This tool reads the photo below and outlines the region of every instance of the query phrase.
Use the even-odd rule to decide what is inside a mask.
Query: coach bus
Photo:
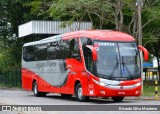
[[[145,48],[141,46],[137,46],[135,39],[131,36],[125,33],[117,31],[109,30],[83,30],[79,31],[73,32],[63,34],[24,44],[23,48],[22,59],[22,89],[33,91],[35,96],[46,96],[47,93],[59,93],[63,97],[70,97],[73,95],[75,95],[78,101],[87,101],[91,97],[99,97],[106,98],[111,97],[115,101],[121,101],[127,96],[140,96],[141,92],[141,68],[140,51],[144,52],[143,53],[143,59],[146,60],[148,59],[148,52]]]

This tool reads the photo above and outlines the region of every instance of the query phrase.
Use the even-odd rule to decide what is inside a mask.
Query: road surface
[[[84,106],[93,105],[98,108],[101,106],[109,106],[114,108],[116,106],[122,106],[122,108],[125,106],[139,105],[143,106],[148,105],[160,105],[160,101],[150,100],[146,100],[138,98],[127,98],[122,102],[117,103],[112,101],[111,99],[96,99],[94,98],[92,99],[88,102],[78,102],[74,96],[70,98],[63,98],[58,94],[49,94],[45,97],[35,97],[31,91],[25,91],[21,89],[0,89],[0,105],[56,105],[71,106],[69,105]],[[83,112],[79,111],[71,111],[71,110],[66,112],[62,111],[55,111],[51,113],[57,114],[61,114],[65,113],[72,114],[70,113],[77,114],[82,114],[80,113],[87,114],[105,114],[106,112],[106,111],[102,111],[100,112],[95,110],[93,111],[88,111],[84,110]],[[125,110],[119,111],[115,111],[111,109],[111,111],[107,111],[107,113],[108,114],[116,114],[119,112],[123,113],[121,114],[126,114],[130,113],[131,114],[135,114],[135,111],[123,111]],[[160,114],[160,111],[148,111],[144,110],[146,111],[136,111],[136,114]],[[36,113],[41,114],[45,113],[49,114],[52,112],[48,112],[48,111],[46,112],[30,112],[29,114],[31,113],[35,114]],[[25,114],[29,112],[18,113],[16,112],[8,112],[6,113],[21,114]],[[1,114],[1,111],[0,113]]]

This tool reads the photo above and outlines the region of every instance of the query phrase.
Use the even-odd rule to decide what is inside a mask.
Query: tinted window
[[[48,45],[51,45],[48,43],[44,43],[46,44],[41,44],[35,45],[36,49],[35,51],[36,53],[36,60],[43,60],[47,59],[47,51]]]
[[[92,45],[92,40],[88,38],[81,38],[81,40],[83,51],[85,62],[85,63],[87,70],[94,74],[94,70],[95,72],[94,67],[94,63],[92,58],[92,54],[90,49],[85,46],[88,45]]]
[[[80,52],[78,44],[78,40],[76,39],[72,39],[71,41],[65,40],[61,40],[53,42],[47,43],[39,44],[32,46],[28,46],[23,48],[23,59],[26,61],[35,61],[40,60],[38,61],[45,60],[50,60],[59,59],[74,58],[78,60],[82,60],[80,58]]]
[[[57,59],[64,59],[69,58],[69,41],[61,40],[60,42],[59,40],[58,46],[57,44],[56,49]]]
[[[23,59],[26,61],[35,61],[35,47],[34,46],[31,46],[23,48]]]
[[[78,39],[73,39],[70,41],[69,48],[69,54],[70,58],[74,58],[78,60],[81,60],[80,56],[80,52],[79,48]]]
[[[92,45],[92,40],[88,38],[81,38],[81,43],[83,47],[86,45]]]

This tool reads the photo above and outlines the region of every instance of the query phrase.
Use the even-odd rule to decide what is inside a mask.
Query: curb
[[[156,98],[155,100],[155,97],[143,96],[139,96],[141,97],[127,97],[124,99],[129,100],[151,100],[160,101],[160,95],[157,100]]]

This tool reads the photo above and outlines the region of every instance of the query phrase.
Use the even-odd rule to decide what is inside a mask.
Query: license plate
[[[118,92],[119,95],[124,95],[126,93],[124,92]]]

